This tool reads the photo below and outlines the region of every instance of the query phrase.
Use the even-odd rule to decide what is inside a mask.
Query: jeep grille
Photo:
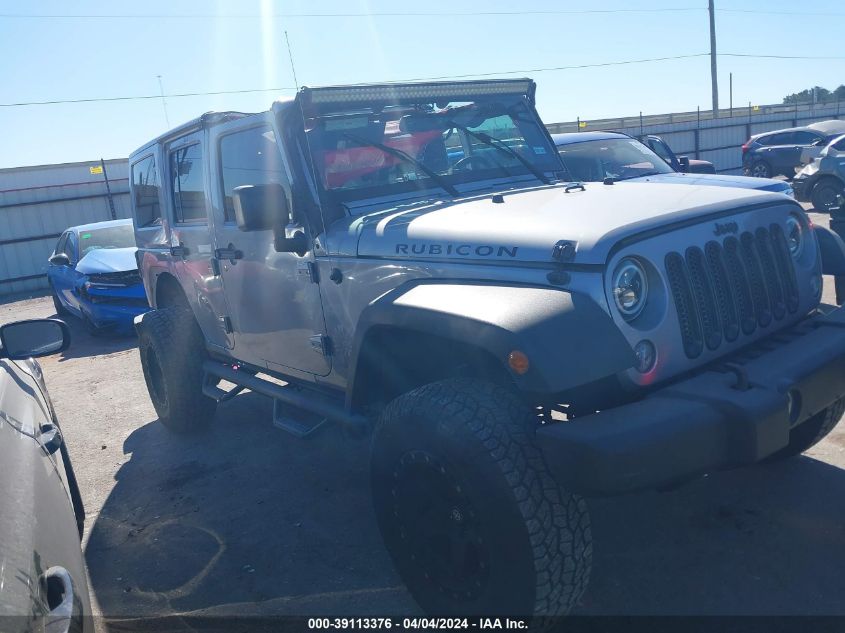
[[[758,327],[763,328],[783,320],[787,314],[796,313],[799,304],[797,279],[783,230],[779,224],[771,224],[769,228],[760,227],[753,233],[744,231],[738,238],[731,236],[721,242],[709,241],[703,249],[696,247],[687,248],[684,254],[671,251],[665,258],[667,277],[676,308],[685,354],[692,359],[701,355],[705,348],[715,350],[725,341],[731,342],[754,333]]]

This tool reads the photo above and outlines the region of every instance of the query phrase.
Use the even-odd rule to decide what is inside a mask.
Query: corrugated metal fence
[[[47,260],[60,234],[69,226],[112,219],[104,174],[99,172],[100,161],[91,162],[16,168],[0,170],[0,295],[32,291],[47,287],[46,272]],[[128,165],[125,159],[105,160],[105,173],[108,177],[116,218],[125,218],[130,216],[128,189]]]
[[[711,111],[702,111],[596,120],[581,120],[546,125],[552,133],[604,130],[624,132],[636,136],[647,134],[658,134],[672,147],[676,154],[711,161],[719,173],[741,173],[742,166],[741,145],[752,135],[773,130],[804,125],[817,121],[845,118],[845,104],[836,103],[820,105],[773,105],[727,109],[720,110],[717,118],[713,118]]]

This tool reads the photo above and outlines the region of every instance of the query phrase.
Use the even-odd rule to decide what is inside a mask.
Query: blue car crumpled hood
[[[80,259],[76,266],[76,270],[82,274],[88,274],[122,272],[131,271],[137,269],[137,263],[135,257],[137,247],[124,247],[126,248],[100,249],[96,249],[90,252]]]
[[[791,194],[791,187],[788,182],[769,178],[761,178],[745,176],[712,174],[676,173],[667,173],[629,179],[633,182],[657,182],[667,184],[678,184],[732,187],[769,191],[779,193]]]

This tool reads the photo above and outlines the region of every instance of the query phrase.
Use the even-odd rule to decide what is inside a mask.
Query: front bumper
[[[809,202],[810,198],[809,195],[812,187],[810,181],[807,179],[802,179],[796,178],[791,181],[795,199],[801,202]]]
[[[554,423],[541,427],[537,437],[549,465],[560,485],[585,495],[608,495],[673,485],[708,472],[754,464],[788,445],[790,430],[845,395],[845,309],[837,309],[825,315],[818,314],[787,330],[773,335],[737,355],[722,359],[722,363],[650,393],[644,399],[567,422]]]
[[[93,286],[85,293],[80,293],[80,308],[85,315],[95,328],[123,333],[131,333],[133,329],[133,321],[136,316],[149,310],[143,285],[139,283],[131,286],[111,288]]]

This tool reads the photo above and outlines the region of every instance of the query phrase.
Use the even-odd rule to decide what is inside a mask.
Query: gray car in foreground
[[[82,501],[65,444],[38,364],[32,357],[51,355],[64,350],[70,342],[68,327],[60,320],[27,320],[0,326],[0,627],[5,632],[44,631],[48,633],[83,632],[93,631],[85,567],[80,547],[84,518]]]
[[[586,497],[677,485],[712,471],[797,455],[831,432],[845,408],[845,311],[820,307],[822,272],[845,273],[845,247],[833,233],[812,227],[799,204],[785,195],[751,189],[641,182],[573,183],[533,105],[535,86],[530,79],[303,88],[294,99],[277,101],[267,113],[210,113],[152,140],[130,156],[132,202],[140,269],[153,310],[136,319],[141,364],[152,403],[166,428],[201,439],[219,404],[246,389],[273,398],[275,427],[318,443],[324,425],[336,423],[352,436],[370,436],[372,500],[384,543],[410,592],[426,612],[437,615],[535,615],[567,613],[579,600],[590,576],[593,546]]]

